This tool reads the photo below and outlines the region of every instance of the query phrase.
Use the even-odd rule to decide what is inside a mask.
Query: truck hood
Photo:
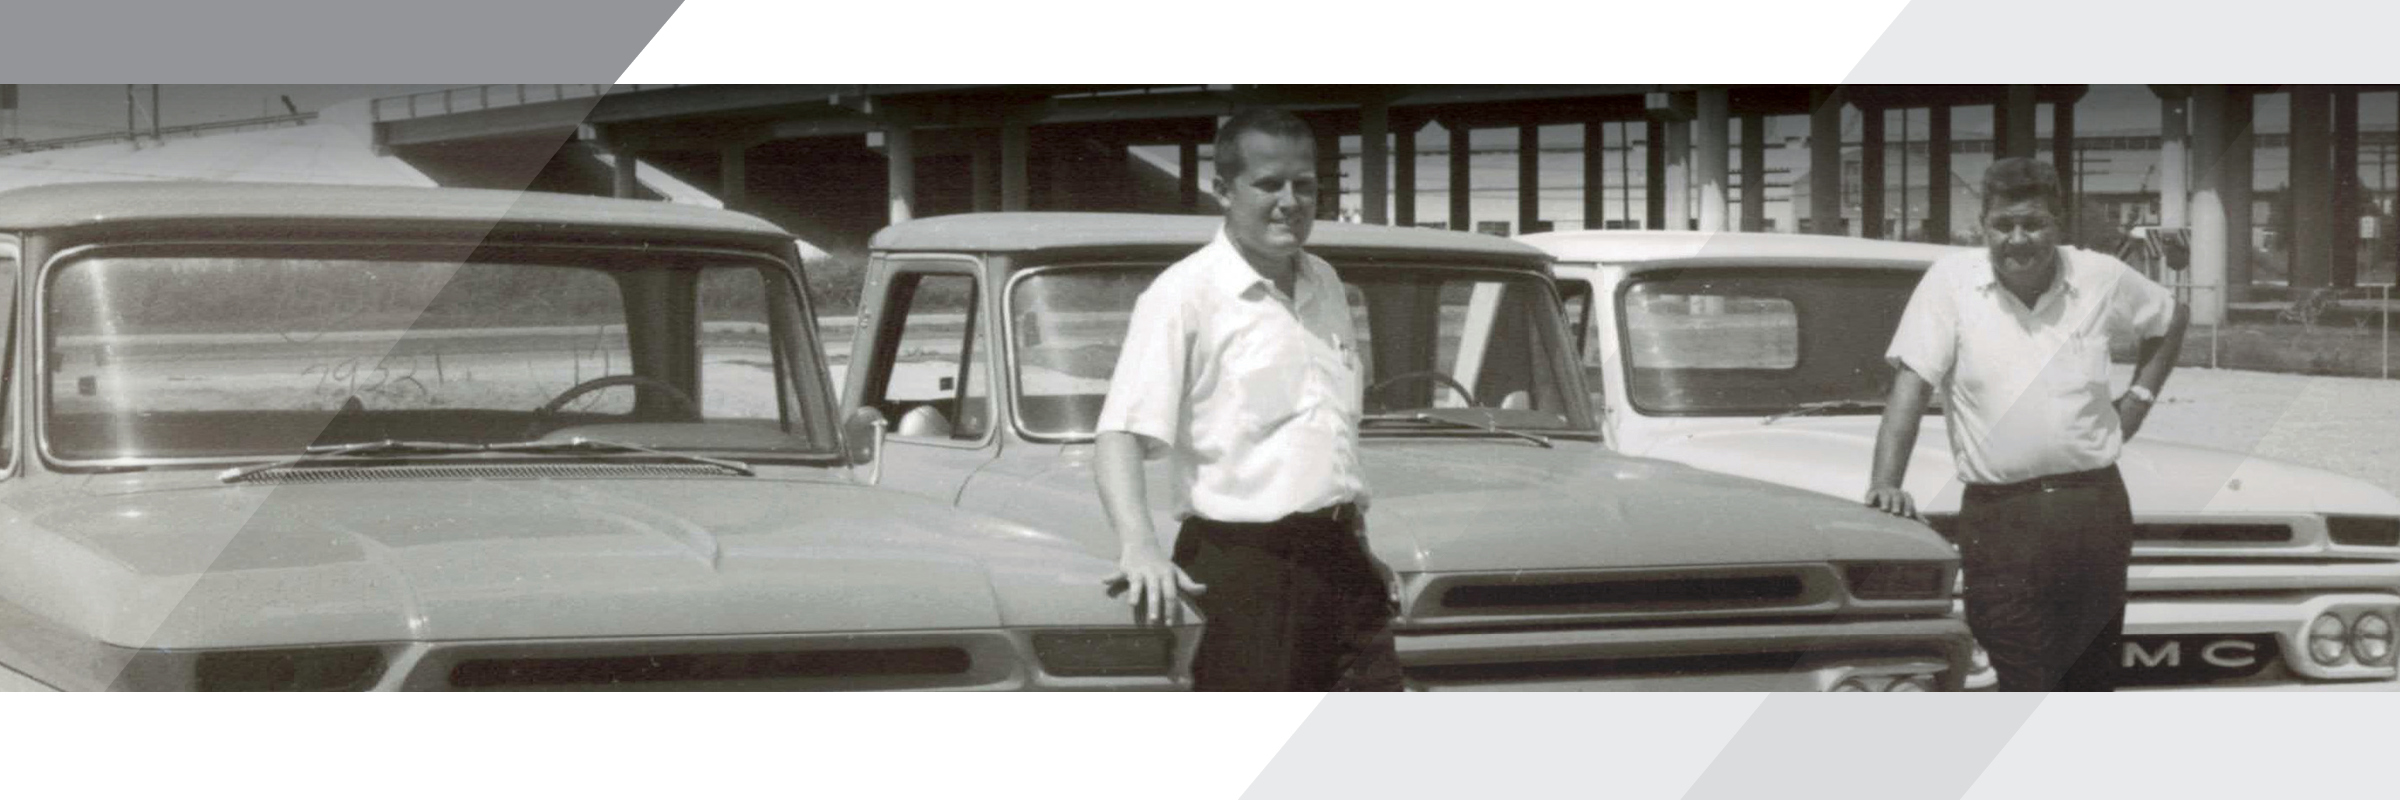
[[[2189,445],[2138,438],[2125,444],[2119,463],[2136,515],[2345,513],[2387,515],[2400,514],[2400,499],[2363,481],[2338,474],[2266,458]],[[1767,480],[1845,499],[1864,497],[1879,420],[1875,415],[1786,419],[1764,426],[1755,418],[1717,418],[1678,420],[1660,425],[1633,446],[1640,455],[1670,460],[1708,470]],[[1925,418],[1904,484],[1927,514],[1953,514],[1959,507],[1962,489],[1948,446],[1946,422],[1937,417]]]
[[[1560,440],[1552,450],[1513,440],[1433,437],[1402,439],[1368,438],[1363,459],[1373,493],[1368,525],[1376,555],[1397,570],[1431,572],[1702,566],[1889,559],[1950,559],[1954,552],[1927,528],[1864,508],[1777,485],[1616,454],[1597,444]]]
[[[21,532],[1,541],[0,597],[102,642],[133,647],[224,647],[320,642],[711,635],[984,628],[1034,621],[1050,624],[1125,624],[1130,612],[1096,589],[1112,566],[1049,536],[902,495],[845,484],[760,478],[552,480],[402,480],[353,483],[167,487],[100,494],[87,490],[7,510]]]

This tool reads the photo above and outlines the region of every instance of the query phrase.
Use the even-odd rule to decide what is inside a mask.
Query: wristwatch
[[[2136,384],[2129,387],[2126,394],[2146,404],[2155,404],[2156,396],[2154,392],[2145,386]]]

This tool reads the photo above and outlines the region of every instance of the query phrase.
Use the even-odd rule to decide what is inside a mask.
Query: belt
[[[1285,516],[1284,521],[1315,521],[1345,523],[1360,519],[1361,511],[1354,502],[1344,502],[1309,511],[1299,512]]]
[[[1986,494],[2010,494],[2039,491],[2050,492],[2064,489],[2102,485],[2121,482],[2121,476],[2114,464],[2097,469],[2039,477],[2018,482],[1998,484],[1969,484],[1967,491]]]

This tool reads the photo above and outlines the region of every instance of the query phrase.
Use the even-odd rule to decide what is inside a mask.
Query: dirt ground
[[[2310,376],[2187,367],[2175,371],[2140,436],[2246,453],[2319,468],[2365,480],[2388,491],[2400,492],[2400,380]],[[2119,364],[2117,386],[2124,386],[2130,379],[2130,368]]]

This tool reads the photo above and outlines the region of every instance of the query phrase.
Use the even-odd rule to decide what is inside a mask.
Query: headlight
[[[2348,628],[2338,616],[2329,613],[2318,616],[2311,624],[2307,634],[2308,640],[2307,644],[2311,658],[2321,665],[2334,665],[2342,660],[2348,649]]]
[[[112,688],[139,690],[195,691],[359,691],[373,687],[387,667],[383,652],[377,647],[335,646],[310,648],[196,651],[140,651],[127,662]]]
[[[2365,612],[2351,626],[2349,641],[2351,650],[2358,661],[2364,665],[2380,666],[2393,655],[2394,629],[2390,618],[2378,612]]]
[[[1917,599],[1939,599],[1945,596],[1944,565],[1936,563],[1896,562],[1875,562],[1848,565],[1844,572],[1853,596],[1861,599],[1884,600]]]
[[[1175,638],[1165,630],[1124,630],[1120,631],[1068,631],[1035,633],[1032,638],[1035,653],[1044,670],[1052,675],[1070,677],[1165,675],[1172,669]]]
[[[1934,679],[1930,676],[1920,675],[1903,676],[1896,680],[1883,691],[1890,692],[1929,692],[1934,691],[1935,687]]]

